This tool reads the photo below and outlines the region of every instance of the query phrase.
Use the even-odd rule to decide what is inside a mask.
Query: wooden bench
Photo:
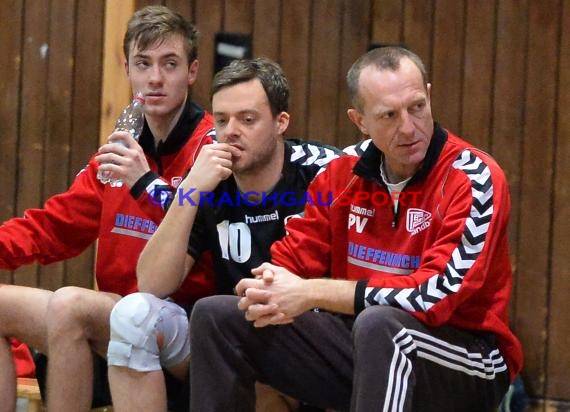
[[[43,412],[44,410],[39,387],[36,379],[28,378],[18,378],[17,383],[17,398],[27,400],[27,412]],[[110,406],[104,407],[91,409],[91,412],[112,412],[113,408]]]
[[[26,378],[18,378],[17,383],[17,397],[20,399],[25,399],[28,401],[27,412],[41,412],[43,408],[39,387],[36,379]]]

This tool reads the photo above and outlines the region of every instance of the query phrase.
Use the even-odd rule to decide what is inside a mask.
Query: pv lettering
[[[367,223],[369,218],[358,215],[357,214],[349,213],[348,220],[348,229],[349,229],[354,226],[355,226],[356,232],[358,233],[362,233]]]

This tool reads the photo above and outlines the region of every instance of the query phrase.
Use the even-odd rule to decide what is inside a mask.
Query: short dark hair
[[[406,48],[399,46],[388,46],[373,49],[361,56],[350,68],[347,75],[347,82],[350,100],[354,108],[362,112],[362,103],[359,91],[359,80],[362,70],[369,66],[373,66],[380,70],[386,70],[397,71],[400,67],[400,63],[402,59],[407,58],[413,62],[418,68],[422,76],[425,88],[427,88],[428,80],[427,72],[423,63],[420,57]]]
[[[274,117],[280,113],[288,111],[289,89],[288,82],[280,66],[273,61],[267,58],[258,58],[254,59],[238,59],[233,61],[228,65],[221,69],[215,76],[212,83],[211,94],[212,98],[220,89],[255,79],[259,79],[269,100],[271,111]]]
[[[158,42],[162,42],[167,37],[178,34],[183,36],[186,40],[185,48],[187,52],[188,64],[197,59],[198,53],[198,41],[199,33],[196,27],[185,19],[184,17],[165,6],[155,5],[151,5],[143,8],[135,12],[129,21],[123,42],[123,49],[125,57],[128,61],[131,46],[136,46],[141,50],[145,50],[150,46]]]

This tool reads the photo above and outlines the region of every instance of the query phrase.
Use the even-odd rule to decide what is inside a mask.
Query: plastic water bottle
[[[137,92],[132,101],[122,112],[115,124],[115,131],[125,131],[131,134],[134,139],[138,141],[144,126],[144,115],[143,108],[145,101],[143,94],[141,92]],[[97,176],[98,180],[104,184],[108,183],[113,187],[121,187],[123,183],[120,179],[112,178],[111,173],[99,170]],[[116,141],[115,143],[126,145],[123,141]]]

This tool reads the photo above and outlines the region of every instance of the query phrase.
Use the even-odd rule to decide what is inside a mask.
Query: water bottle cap
[[[136,100],[143,104],[145,103],[145,98],[142,92],[139,91],[134,95],[133,100]]]

